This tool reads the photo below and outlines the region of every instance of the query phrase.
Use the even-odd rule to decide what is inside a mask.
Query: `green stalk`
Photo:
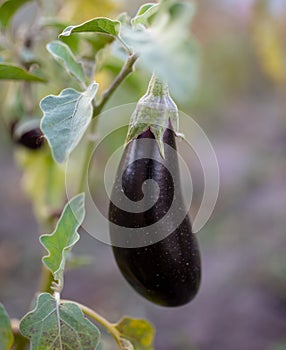
[[[95,105],[93,113],[93,119],[99,116],[106,104],[117,89],[130,73],[133,73],[134,65],[138,57],[134,54],[129,56],[125,64],[122,68],[120,72],[113,82],[107,90],[103,92],[101,99],[99,103]],[[87,141],[87,142],[84,154],[84,158],[81,170],[82,170],[80,179],[79,184],[78,193],[84,192],[85,188],[86,178],[88,166],[93,149],[94,141],[91,139]],[[97,124],[93,122],[90,127],[89,132],[91,135],[95,132]]]

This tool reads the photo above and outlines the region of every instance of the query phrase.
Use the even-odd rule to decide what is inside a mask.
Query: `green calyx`
[[[165,159],[163,136],[166,129],[171,128],[176,134],[178,129],[178,109],[175,103],[169,94],[169,91],[167,83],[163,82],[154,75],[151,78],[146,94],[140,99],[132,115],[125,143],[128,143],[136,138],[145,131],[149,129],[153,133],[158,145],[161,156]]]

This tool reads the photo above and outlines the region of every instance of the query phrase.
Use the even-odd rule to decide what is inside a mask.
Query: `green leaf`
[[[72,75],[79,81],[83,83],[85,83],[85,75],[84,70],[81,63],[77,61],[69,47],[69,46],[62,42],[58,41],[53,41],[47,45],[47,48],[51,55],[65,68],[68,73]]]
[[[68,24],[53,17],[46,17],[40,20],[42,21],[40,22],[42,27],[50,27],[56,29],[58,34],[62,32],[67,26]],[[67,46],[68,45],[72,52],[74,53],[78,53],[79,49],[80,42],[80,38],[77,36],[72,36],[68,37],[62,37],[60,42],[64,42]]]
[[[153,344],[154,338],[154,329],[152,325],[148,321],[141,319],[134,319],[127,317],[125,317],[119,321],[115,326],[115,327],[119,332],[122,339],[121,349],[132,350],[153,350],[154,348]]]
[[[9,317],[3,305],[0,302],[0,349],[7,350],[9,350],[12,346],[14,340],[13,336]]]
[[[136,26],[137,25],[141,25],[148,26],[152,22],[151,20],[158,11],[160,5],[158,4],[151,3],[147,3],[143,5],[142,5],[138,11],[138,12],[134,18],[132,20],[132,24]]]
[[[0,79],[3,80],[22,80],[34,82],[46,82],[46,80],[36,75],[32,74],[28,72],[23,68],[19,66],[9,64],[5,63],[0,63]]]
[[[54,159],[60,163],[65,161],[80,141],[86,130],[91,120],[93,111],[92,102],[98,89],[98,84],[94,82],[87,88],[85,92],[81,93],[71,88],[65,89],[57,96],[53,95],[50,95],[46,97],[41,101],[40,106],[44,114],[41,123],[41,128],[48,141],[51,148]]]
[[[45,234],[40,237],[40,242],[48,252],[50,254],[42,258],[42,261],[53,274],[55,280],[59,281],[60,285],[63,286],[63,274],[65,267],[67,256],[80,237],[77,231],[82,223],[85,215],[84,202],[84,194],[79,194],[67,203],[57,224],[55,231],[51,234]]]
[[[31,0],[7,0],[2,3],[0,7],[0,27],[6,28],[8,25],[12,17],[20,7]]]
[[[27,314],[21,321],[20,326],[20,330],[23,335],[30,339],[30,350],[44,350],[49,349],[53,350],[64,349],[71,349],[88,350],[95,349],[99,343],[100,335],[99,329],[87,319],[77,305],[73,303],[65,303],[61,304],[51,295],[47,293],[43,293],[38,296],[35,309]]]
[[[110,36],[111,35],[99,34],[92,34],[94,35],[85,38],[86,40],[91,46],[95,54],[106,46],[110,44],[114,41],[114,37]]]
[[[22,181],[22,185],[32,202],[35,213],[40,222],[45,222],[53,213],[57,214],[59,210],[61,210],[63,206],[63,199],[65,195],[65,176],[64,167],[54,162],[49,147],[45,147],[37,152],[30,151],[23,148],[17,150],[16,155],[17,162],[20,164],[23,174]]]
[[[199,65],[197,44],[190,34],[190,21],[195,11],[191,3],[176,3],[158,14],[152,26],[146,30],[143,26],[133,29],[127,26],[122,26],[121,36],[125,43],[135,51],[139,55],[140,59],[145,68],[154,73],[162,79],[167,81],[171,91],[172,95],[179,99],[184,100],[188,99],[192,91],[196,86],[198,78]]]
[[[120,28],[120,22],[118,21],[114,21],[110,19],[103,17],[99,17],[88,21],[76,26],[70,26],[64,29],[60,36],[68,36],[74,33],[90,32],[108,34],[113,36],[117,36],[119,32]]]

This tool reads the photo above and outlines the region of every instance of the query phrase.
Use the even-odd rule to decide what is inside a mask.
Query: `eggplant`
[[[201,275],[201,261],[199,248],[197,240],[193,233],[190,219],[187,212],[181,190],[179,167],[176,149],[176,133],[173,126],[177,110],[166,88],[157,78],[153,77],[150,83],[147,93],[139,102],[132,118],[128,135],[132,135],[126,146],[118,169],[110,199],[109,212],[110,234],[114,256],[120,271],[127,281],[137,292],[150,301],[158,305],[171,307],[183,305],[192,300],[197,293],[200,285]],[[156,124],[146,123],[146,117],[148,113],[156,117]],[[123,205],[126,198],[133,203],[136,210]]]
[[[36,150],[42,147],[44,142],[44,139],[43,134],[39,126],[38,125],[38,120],[29,120],[29,121],[23,124],[21,124],[17,122],[13,122],[10,128],[10,132],[14,142],[17,144],[22,146],[31,150]]]
[[[43,144],[44,140],[43,135],[39,127],[29,131],[25,133],[18,139],[17,138],[17,143],[29,149],[34,150],[41,148]]]

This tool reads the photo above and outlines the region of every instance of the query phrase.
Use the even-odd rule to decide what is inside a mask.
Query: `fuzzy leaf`
[[[67,255],[80,237],[77,231],[82,223],[85,215],[84,200],[84,194],[82,193],[73,198],[69,203],[67,203],[57,224],[55,231],[51,234],[45,234],[40,237],[40,241],[49,254],[42,259],[47,268],[53,273],[55,280],[59,281],[61,286],[63,283],[63,274],[65,267]]]
[[[149,22],[154,15],[158,12],[160,4],[150,3],[148,3],[141,6],[136,15],[132,20],[132,24],[135,25],[142,25],[146,26],[151,22]]]
[[[61,304],[51,295],[47,293],[43,293],[38,296],[35,309],[27,314],[22,320],[20,324],[20,330],[23,335],[30,339],[30,350],[44,350],[48,349],[53,350],[67,349],[90,350],[95,349],[99,342],[100,334],[98,328],[91,323],[84,315],[77,305],[70,303],[65,303]]]
[[[33,82],[46,82],[46,80],[36,75],[32,74],[28,72],[23,68],[19,66],[9,64],[5,63],[0,63],[0,79],[3,80],[23,80]]]
[[[115,327],[119,332],[122,339],[121,350],[153,350],[154,348],[153,344],[154,338],[154,329],[152,325],[148,321],[141,319],[134,319],[127,317],[125,317],[119,321],[115,326]]]
[[[32,0],[6,0],[8,1],[4,1],[0,6],[0,27],[6,28],[8,25],[12,17],[20,7]]]
[[[25,191],[32,201],[34,210],[37,217],[40,221],[44,221],[51,216],[51,213],[56,213],[63,208],[63,199],[65,195],[65,176],[64,167],[54,162],[48,147],[45,147],[38,152],[29,151],[23,148],[18,149],[16,153],[16,158],[21,167],[23,174],[22,181],[22,185]]]
[[[139,56],[142,63],[150,72],[154,72],[163,80],[168,82],[172,95],[179,99],[184,100],[188,99],[197,82],[198,70],[198,50],[196,42],[191,36],[189,31],[190,23],[194,10],[192,4],[188,3],[177,3],[164,12],[162,10],[156,17],[151,27],[146,29],[142,26],[133,29],[127,26],[122,26],[121,37],[128,47],[132,48]]]
[[[60,163],[65,161],[80,141],[86,130],[91,120],[93,108],[92,105],[92,101],[95,96],[98,89],[98,84],[94,82],[87,88],[85,92],[81,93],[71,88],[65,89],[57,96],[53,95],[50,95],[46,97],[41,101],[40,106],[44,114],[41,124],[41,128],[48,141],[51,148],[54,159]]]
[[[14,340],[13,337],[10,321],[9,317],[3,305],[0,302],[0,349],[7,350],[11,348]]]
[[[76,26],[70,26],[64,29],[62,33],[58,36],[68,36],[74,33],[90,32],[108,34],[113,36],[117,36],[119,32],[120,28],[120,22],[118,21],[114,21],[110,19],[103,17],[99,17],[88,21]]]
[[[77,61],[69,47],[69,46],[64,43],[60,41],[53,41],[47,45],[47,48],[50,53],[65,69],[68,73],[72,75],[79,81],[84,83],[85,81],[85,76],[82,64]]]

